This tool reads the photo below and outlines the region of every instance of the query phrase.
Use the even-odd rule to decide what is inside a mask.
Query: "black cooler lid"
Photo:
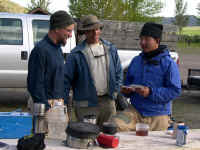
[[[67,129],[66,128],[66,133],[72,136],[72,137],[81,138],[92,138],[92,139],[97,137],[99,135],[100,131],[99,127],[95,124],[84,122],[69,122]]]

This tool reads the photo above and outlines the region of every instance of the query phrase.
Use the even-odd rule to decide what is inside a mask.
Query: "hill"
[[[11,0],[0,0],[0,12],[4,12],[19,13],[25,13],[27,11],[26,8],[23,7],[15,3],[10,1]]]
[[[189,22],[187,26],[200,26],[200,22],[198,18],[195,16],[191,15],[187,16],[189,17]],[[162,21],[163,24],[173,24],[173,21],[176,19],[173,17],[164,17]]]

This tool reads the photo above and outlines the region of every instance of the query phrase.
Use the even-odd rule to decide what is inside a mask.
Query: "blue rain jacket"
[[[133,59],[129,67],[128,68],[127,77],[125,81],[125,85],[136,84],[143,85],[148,87],[152,90],[149,96],[145,98],[136,93],[135,92],[128,95],[124,95],[130,97],[131,103],[138,111],[143,116],[150,116],[167,115],[171,114],[171,101],[181,94],[181,83],[179,71],[177,64],[172,59],[169,54],[167,47],[163,45],[164,52],[152,58],[152,60],[158,62],[157,64],[150,64],[146,62],[143,56],[144,54],[143,52],[138,56]]]

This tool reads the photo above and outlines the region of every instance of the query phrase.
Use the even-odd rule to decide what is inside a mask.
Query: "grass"
[[[185,35],[190,35],[191,36],[196,35],[200,35],[200,26],[194,26],[190,27],[184,27],[182,31],[182,34]]]
[[[177,46],[178,50],[178,53],[187,54],[200,54],[200,43],[191,43],[189,46],[188,43],[182,42],[178,42]]]
[[[179,42],[177,43],[178,53],[189,54],[200,54],[200,43],[191,43],[183,42]],[[197,35],[200,36],[200,26],[194,26],[190,27],[184,27],[181,34],[184,35],[193,36]]]

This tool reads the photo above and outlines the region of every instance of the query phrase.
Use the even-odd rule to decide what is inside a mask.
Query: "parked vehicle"
[[[0,88],[26,88],[27,69],[29,56],[35,44],[44,37],[44,35],[48,32],[49,24],[49,16],[45,15],[40,15],[20,14],[0,13]],[[65,57],[70,50],[76,46],[75,37],[74,32],[72,38],[68,39],[66,46],[61,48]]]
[[[0,13],[0,88],[26,88],[27,69],[29,56],[35,44],[44,37],[44,35],[48,32],[49,24],[49,15],[40,15],[22,14]],[[141,51],[137,50],[125,49],[118,49],[119,56],[122,64],[123,69],[126,70],[129,64],[134,57],[138,55]],[[73,31],[72,38],[68,39],[66,46],[62,48],[64,57],[76,46],[76,39]],[[178,63],[179,59],[177,52],[170,52],[170,54],[174,60]]]
[[[200,69],[197,69],[191,68],[189,69],[188,70],[187,85],[187,89],[192,90],[192,89],[195,90],[199,90],[200,88]]]
[[[141,53],[141,50],[129,49],[119,49],[118,52],[120,59],[121,60],[123,69],[126,70],[128,66],[133,58]],[[177,52],[175,51],[170,51],[170,55],[173,60],[179,65],[179,56]]]

